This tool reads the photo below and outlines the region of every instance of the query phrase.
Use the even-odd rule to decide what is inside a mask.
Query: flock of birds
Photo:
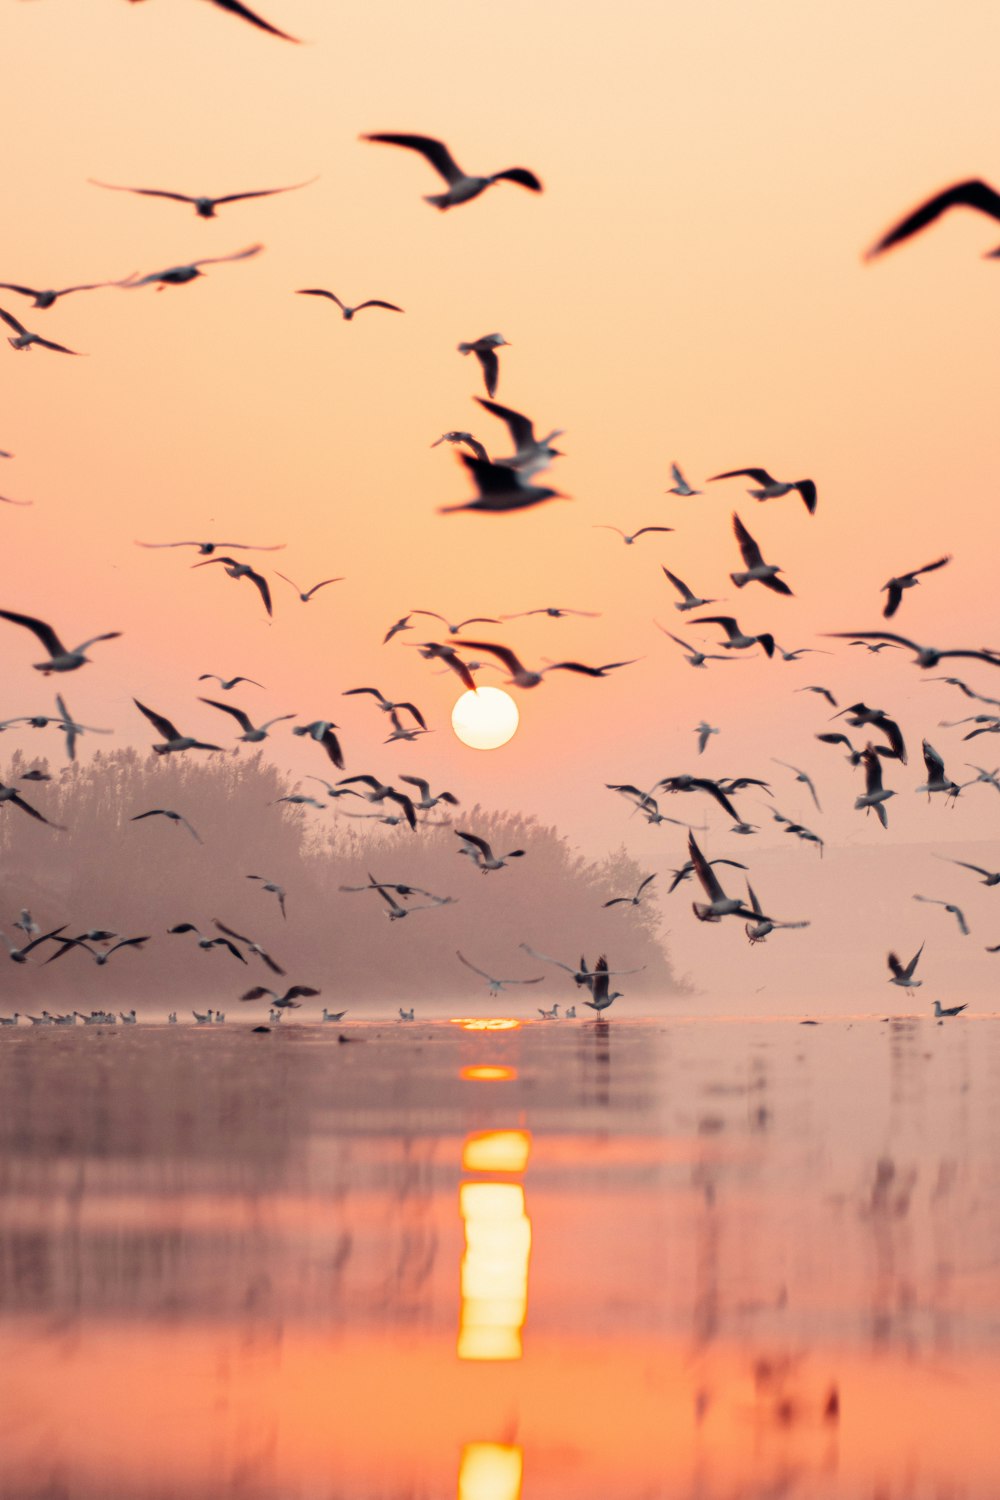
[[[690,879],[702,888],[692,912],[704,924],[737,917],[754,946],[780,930],[808,927],[808,920],[783,921],[770,914],[751,886],[747,866],[732,859],[707,859],[691,826],[661,812],[662,794],[698,794],[722,810],[739,836],[758,831],[737,808],[736,797],[751,788],[771,796],[770,783],[752,776],[717,778],[680,772],[644,788],[629,782],[609,786],[648,822],[687,828],[687,859],[671,873],[670,893]],[[471,431],[449,430],[435,441],[454,448],[475,491],[473,498],[440,509],[504,515],[566,497],[539,479],[559,457],[557,429],[538,437],[531,417],[496,402],[504,335],[494,332],[460,344],[459,353],[476,357],[487,395],[476,399],[481,409],[505,427],[513,452],[497,459]],[[465,690],[476,690],[476,674],[488,668],[506,671],[505,683],[521,692],[538,688],[553,671],[598,679],[633,665],[635,660],[590,664],[568,659],[531,667],[507,644],[465,634],[473,626],[499,626],[522,615],[451,620],[432,610],[413,609],[389,626],[383,644],[414,628],[413,617],[437,621],[441,638],[414,643],[421,657],[453,673]],[[815,735],[824,745],[842,747],[865,783],[853,806],[888,827],[888,802],[899,790],[885,781],[908,763],[900,724],[884,709],[859,701],[842,708],[825,685],[812,684],[797,690],[819,695],[863,735],[859,745],[838,729]],[[400,776],[407,790],[358,771],[333,783],[315,775],[327,798],[294,793],[277,800],[321,809],[343,798],[361,799],[373,810],[355,814],[415,833],[439,805],[456,806],[458,798],[417,776]],[[692,615],[691,626],[714,627],[721,635],[712,651],[659,627],[682,651],[687,665],[700,670],[750,651],[792,662],[815,648],[782,649],[771,630],[746,631],[731,614],[704,615],[720,599],[703,596],[663,565],[678,613]],[[19,938],[0,933],[12,962],[44,966],[76,953],[103,967],[117,954],[144,949],[152,935],[126,936],[101,927],[68,934],[66,922],[43,932],[25,909],[15,924]],[[518,166],[482,175],[465,173],[443,141],[416,134],[377,133],[361,139],[413,152],[438,174],[445,187],[424,200],[442,212],[470,202],[494,185],[508,182],[538,195],[543,185],[534,172]],[[49,311],[65,296],[106,288],[181,287],[203,275],[205,267],[254,258],[264,247],[256,243],[234,254],[206,257],[122,280],[43,289],[19,283],[0,283],[0,290],[31,300],[33,310]],[[271,584],[263,570],[235,554],[278,551],[284,545],[211,540],[138,542],[143,548],[195,548],[198,568],[221,566],[230,580],[252,584],[268,617],[274,612]],[[964,182],[936,195],[895,225],[868,253],[874,257],[898,245],[956,206],[966,206],[1000,222],[1000,195],[983,182]],[[43,675],[75,673],[90,662],[89,650],[121,634],[105,630],[69,647],[49,622],[5,607],[0,619],[35,638],[45,655],[32,665]],[[955,659],[1000,668],[1000,649],[939,649],[886,629],[831,633],[873,654],[907,649],[921,670]],[[622,995],[610,982],[636,969],[609,969],[607,955],[575,965],[520,945],[532,961],[565,971],[599,1021]],[[793,594],[781,565],[767,559],[739,513],[731,520],[741,565],[728,575],[738,591],[756,585],[781,599]],[[367,884],[340,889],[379,900],[390,923],[454,904],[456,898],[369,874]],[[202,951],[218,950],[244,966],[255,959],[278,977],[286,972],[260,942],[213,918],[211,934],[184,920],[167,931],[193,940]],[[814,519],[820,496],[812,478],[780,479],[759,465],[712,474],[706,484],[743,480],[757,503],[795,496]],[[953,780],[941,755],[925,737],[921,747],[927,778],[917,791],[951,801],[972,784],[1000,789],[1000,770],[976,766],[973,781]],[[99,182],[100,188],[177,201],[207,220],[228,203],[305,189],[308,182],[213,197]],[[412,742],[429,731],[418,705],[386,697],[378,687],[359,686],[344,695],[371,697],[392,726],[386,742]],[[135,708],[157,735],[151,748],[158,757],[224,748],[185,732],[161,712],[134,698]],[[0,732],[19,726],[58,729],[71,762],[80,736],[112,732],[78,722],[59,693],[54,714],[19,715],[0,721]],[[460,852],[485,876],[531,854],[525,849],[498,851],[474,831],[455,830]],[[283,713],[258,723],[250,712],[216,697],[198,701],[236,723],[238,742],[259,745],[277,725],[298,717]],[[908,592],[952,561],[946,555],[886,580],[883,619],[894,620]],[[247,1003],[268,999],[270,1024],[321,991],[297,982],[280,993],[265,985],[254,985],[238,997]],[[74,355],[78,352],[25,326],[11,311],[0,307],[11,348]],[[964,738],[1000,732],[1000,700],[982,694],[957,677],[944,680],[987,709],[957,722],[975,724]],[[346,769],[337,723],[330,719],[295,725],[291,733],[314,741],[337,771]],[[137,1024],[135,1011],[49,1014],[27,1016],[32,1025]],[[456,949],[456,960],[485,983],[489,996],[542,983],[544,975],[497,977]],[[397,304],[373,297],[351,305],[326,288],[305,287],[297,294],[332,302],[348,322],[367,308],[402,313]],[[238,0],[209,0],[215,7],[280,40],[296,40]],[[17,785],[0,785],[0,805],[58,829]],[[134,813],[132,822],[163,818],[201,843],[201,836],[180,809],[156,807]],[[914,990],[923,943],[907,965],[888,953],[889,983]],[[633,912],[647,899],[656,875],[650,873],[632,893],[611,896],[603,905]],[[773,818],[792,835],[824,852],[822,835],[773,809]],[[249,874],[285,918],[288,891],[265,875]],[[342,578],[325,578],[306,587],[277,572],[304,605]],[[687,500],[701,496],[674,462],[668,494]],[[943,907],[966,937],[970,926],[955,902],[915,894],[915,901]],[[629,533],[609,525],[627,547],[674,527],[646,524]],[[718,870],[721,865],[745,873],[745,893],[727,894]],[[818,812],[821,802],[812,776],[797,766],[776,762],[806,788]],[[256,679],[202,674],[225,694]],[[523,613],[556,619],[593,612],[547,606]],[[995,887],[1000,873],[963,861],[951,861]],[[703,721],[695,730],[699,755],[719,729]],[[225,1012],[191,1012],[197,1025],[219,1025]],[[44,784],[48,774],[36,769],[17,778],[21,783]],[[939,1020],[966,1009],[933,1002]],[[323,1009],[322,1022],[339,1022],[347,1012]],[[543,1019],[558,1019],[559,1003],[538,1009]],[[399,1008],[400,1022],[413,1021],[414,1009]],[[0,1024],[17,1025],[17,1012]]]

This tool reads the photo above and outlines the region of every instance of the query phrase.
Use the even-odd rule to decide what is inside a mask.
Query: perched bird
[[[726,896],[711,865],[706,861],[693,835],[689,832],[688,845],[689,855],[694,871],[708,899],[707,903],[693,902],[692,908],[697,918],[703,922],[717,922],[726,915],[737,915],[751,922],[768,921],[759,910],[750,909],[738,898],[730,898]]]
[[[339,769],[345,769],[345,764],[340,743],[334,731],[339,727],[331,721],[314,721],[306,725],[293,727],[292,734],[299,737],[308,737],[320,744],[333,764]]]
[[[318,180],[314,178],[307,181],[275,189],[250,191],[215,197],[200,195],[190,195],[168,191],[115,185],[89,178],[90,183],[106,189],[126,192],[132,194],[160,198],[193,206],[198,217],[208,219],[216,217],[216,209],[220,206],[234,202],[271,196],[303,188]],[[111,283],[119,286],[123,283]]]
[[[460,800],[450,791],[444,791],[432,796],[430,792],[430,784],[425,780],[415,776],[400,775],[400,780],[418,788],[420,792],[420,800],[414,800],[413,805],[416,810],[429,811],[442,802],[457,806]]]
[[[491,617],[471,617],[456,623],[451,623],[443,616],[436,612],[420,609],[413,609],[411,613],[436,619],[445,625],[449,634],[453,636],[458,635],[464,627],[478,623],[501,624],[501,620]]]
[[[490,844],[484,839],[476,835],[466,833],[455,830],[457,836],[463,843],[463,847],[456,852],[469,857],[483,874],[503,868],[509,859],[525,856],[526,851],[522,849],[513,850],[499,856],[495,854]]]
[[[261,688],[265,687],[255,680],[241,676],[237,676],[229,679],[224,679],[216,674],[200,674],[198,681],[213,680],[218,682],[222,691],[230,691],[240,683],[247,683]]]
[[[674,485],[665,492],[669,494],[675,494],[682,497],[691,497],[702,493],[702,491],[693,489],[688,484],[676,462],[672,462],[671,467],[671,477]]]
[[[262,550],[266,551],[283,550],[287,544],[277,544],[265,546],[260,545],[213,541],[188,541],[164,543],[149,543],[137,541],[136,545],[149,549],[157,549],[183,547],[191,546],[196,548],[200,555],[208,557],[212,555],[221,548],[233,550]]]
[[[957,1016],[967,1008],[967,1003],[952,1007],[942,1007],[939,1000],[934,1000],[934,1014],[936,1019],[940,1019]]]
[[[345,305],[338,296],[329,290],[317,288],[310,289],[298,289],[297,294],[313,296],[329,299],[341,309],[343,320],[352,321],[356,313],[368,307],[376,307],[401,313],[405,311],[398,306],[382,300],[370,299],[354,306]]]
[[[772,634],[747,635],[742,631],[733,617],[700,617],[691,623],[698,624],[716,623],[721,627],[727,636],[727,640],[720,643],[725,650],[738,650],[747,649],[756,644],[760,644],[769,658],[774,654],[774,639]]]
[[[196,568],[217,564],[223,564],[227,576],[236,580],[246,578],[250,580],[259,592],[269,618],[273,614],[270,590],[266,579],[249,565],[231,557],[223,556],[192,565]]]
[[[554,1020],[558,1019],[558,1014],[559,1004],[557,1001],[551,1008],[547,1009],[539,1007],[538,1012],[543,1019],[550,1020]]]
[[[234,706],[203,698],[198,700],[223,712],[235,719],[244,731],[236,739],[248,743],[258,743],[266,739],[269,728],[275,723],[295,718],[295,714],[277,716],[265,722],[259,727],[255,726],[246,713]]]
[[[988,887],[1000,885],[1000,872],[990,871],[974,864],[963,861],[951,859],[945,856],[934,855],[938,858],[957,866],[971,871],[983,877],[980,883]]]
[[[307,590],[303,591],[300,586],[285,575],[275,570],[278,577],[289,583],[298,594],[301,602],[307,603],[311,600],[312,596],[325,586],[344,580],[342,577],[326,579],[314,585]]]
[[[587,1006],[595,1010],[599,1015],[611,1006],[615,999],[622,998],[622,992],[609,992],[609,973],[606,955],[601,955],[597,961],[590,990],[591,998],[584,1001]]]
[[[16,337],[8,338],[9,345],[16,350],[29,352],[33,344],[56,352],[60,352],[70,355],[79,356],[79,351],[74,351],[60,344],[46,339],[42,336],[28,331],[13,315],[0,308],[0,318],[13,332]]]
[[[675,609],[682,612],[706,606],[719,601],[715,599],[707,599],[696,596],[684,582],[663,565],[661,565],[664,575],[681,596],[681,602],[674,604]]]
[[[195,829],[185,817],[176,811],[162,808],[155,808],[140,814],[131,816],[129,821],[140,821],[153,816],[162,816],[177,826],[184,826],[198,843],[204,843]]]
[[[485,387],[490,398],[494,396],[498,384],[499,374],[498,348],[510,345],[501,333],[492,333],[480,337],[473,341],[460,343],[457,348],[462,355],[475,354],[482,370]]]
[[[201,266],[243,260],[255,256],[265,248],[262,244],[256,244],[242,251],[225,256],[201,258],[188,263],[175,266],[123,283],[126,289],[135,289],[152,284],[158,284],[158,291],[169,284],[174,286],[186,284],[203,275]]]
[[[923,950],[924,942],[908,964],[904,967],[894,952],[888,954],[887,961],[891,974],[889,982],[904,988],[914,988],[922,986],[922,982],[913,978],[918,962]]]
[[[794,491],[798,492],[810,515],[814,515],[817,507],[817,489],[813,480],[807,479],[789,482],[777,481],[764,468],[746,468],[733,471],[728,471],[710,477],[709,482],[738,477],[746,477],[753,480],[760,488],[748,490],[749,494],[759,501],[780,498]]]
[[[361,139],[370,142],[396,145],[419,152],[447,184],[447,191],[441,194],[426,196],[424,200],[441,210],[472,200],[493,184],[500,181],[510,181],[535,192],[542,192],[542,184],[534,173],[521,167],[510,168],[487,176],[471,176],[460,169],[446,146],[440,140],[420,135],[384,133],[362,135]]]
[[[0,782],[0,807],[8,803],[19,808],[36,820],[56,829],[63,830],[63,826],[52,822],[24,800],[15,787]],[[28,779],[23,777],[19,779]]]
[[[941,906],[949,913],[955,917],[960,931],[963,936],[970,936],[970,930],[967,924],[964,914],[957,905],[935,898],[928,898],[922,895],[916,894],[912,898],[926,904],[936,904]]]
[[[221,751],[221,746],[199,741],[193,737],[182,735],[170,721],[144,705],[140,701],[133,698],[134,704],[163,738],[164,743],[152,745],[153,753],[161,755],[195,749],[210,751]]]
[[[73,293],[110,287],[119,287],[126,284],[122,281],[106,281],[101,283],[80,284],[56,290],[52,289],[38,289],[16,284],[0,283],[0,290],[8,290],[33,300],[33,307],[42,311],[52,307],[58,299]],[[5,453],[4,457],[13,456]],[[57,348],[61,346],[50,346]]]
[[[321,1019],[325,1023],[333,1023],[340,1022],[348,1012],[347,1010],[336,1013],[331,1013],[324,1007]]]
[[[710,725],[704,720],[693,730],[698,737],[698,750],[699,754],[703,753],[711,736],[721,733],[719,728]]]
[[[344,691],[341,696],[366,695],[372,695],[377,701],[379,708],[384,712],[392,714],[401,709],[405,709],[415,720],[421,729],[426,730],[427,726],[423,716],[414,704],[406,701],[393,701],[386,698],[376,687],[361,687]]]
[[[53,629],[45,622],[30,616],[0,609],[0,617],[30,630],[38,639],[49,655],[49,660],[34,665],[35,669],[47,675],[52,672],[64,672],[78,669],[90,659],[85,654],[90,646],[99,642],[120,637],[121,632],[105,633],[88,639],[72,650],[67,650]]]
[[[529,508],[555,498],[565,499],[569,497],[550,487],[525,481],[516,470],[504,465],[484,461],[462,452],[459,456],[479,492],[474,500],[438,508],[441,515],[462,511],[500,513]]]
[[[663,526],[644,526],[632,534],[627,534],[615,525],[598,524],[591,529],[605,529],[613,531],[621,537],[625,545],[630,546],[641,536],[648,533],[672,533],[675,528]]]
[[[508,681],[523,689],[535,687],[541,683],[546,673],[555,670],[565,670],[593,677],[603,677],[613,670],[632,664],[634,660],[604,664],[599,667],[592,667],[576,662],[549,663],[538,672],[526,668],[509,648],[489,643],[460,640],[455,644],[462,649],[482,650],[495,656],[506,666],[510,674]]]
[[[415,644],[421,657],[428,660],[439,659],[459,677],[467,691],[476,691],[476,684],[472,672],[472,665],[462,661],[454,647],[446,644],[430,642]]]
[[[967,206],[995,220],[1000,220],[1000,195],[983,180],[971,179],[955,184],[932,196],[889,230],[866,253],[865,259],[870,260],[934,223],[943,213],[956,206]],[[987,258],[996,258],[998,250],[987,252]]]
[[[882,780],[882,768],[880,755],[870,743],[861,755],[860,760],[865,769],[866,785],[865,793],[857,797],[854,804],[856,810],[863,808],[868,812],[874,810],[884,829],[888,827],[887,813],[885,802],[896,793],[892,790],[884,788]]]
[[[618,904],[622,904],[637,907],[641,904],[643,892],[656,877],[655,872],[643,879],[633,895],[625,897],[616,897],[603,903],[603,908],[608,908]]]
[[[918,585],[920,575],[941,569],[951,561],[951,555],[946,555],[930,564],[901,575],[890,578],[880,591],[889,593],[883,612],[883,618],[891,618],[899,608],[904,591]],[[883,646],[892,643],[882,642]]]
[[[255,987],[238,998],[244,1002],[256,1000],[265,996],[270,996],[272,1005],[279,1010],[289,1008],[300,1008],[297,1003],[299,997],[315,997],[322,992],[310,987],[296,985],[289,988],[284,995],[279,997],[276,993],[268,988],[260,986]]]
[[[277,884],[269,881],[264,877],[254,874],[250,874],[246,878],[260,882],[263,891],[276,895],[283,918],[287,919],[287,915],[285,903],[287,894],[284,888]]]
[[[399,1017],[402,1022],[413,1022],[415,1019],[415,1010],[411,1007],[408,1011],[400,1006],[398,1009]]]
[[[517,470],[523,477],[527,478],[550,467],[553,459],[562,455],[559,449],[552,446],[553,440],[562,435],[563,429],[553,429],[543,438],[536,438],[532,420],[518,412],[488,400],[476,396],[477,403],[506,424],[516,451],[512,457],[495,460],[496,464]]]
[[[764,941],[772,931],[779,929],[798,929],[810,926],[810,921],[780,922],[765,916],[753,889],[747,879],[747,890],[750,903],[755,919],[747,923],[745,929],[751,945]]]
[[[879,752],[899,760],[902,764],[908,763],[904,740],[898,724],[887,716],[883,710],[870,708],[862,702],[858,702],[840,711],[834,717],[849,715],[848,723],[853,727],[869,725],[881,731],[889,742],[889,751],[884,751],[880,748]]]
[[[234,931],[217,919],[212,920],[217,929],[227,937],[246,946],[247,950],[261,959],[272,972],[282,977],[286,973],[269,954],[255,941]]]
[[[737,588],[742,588],[751,581],[758,581],[774,592],[791,597],[792,592],[788,585],[777,576],[782,570],[778,565],[765,564],[758,545],[735,512],[732,517],[734,530],[745,565],[746,571],[730,574],[731,579]]]
[[[496,979],[467,960],[460,951],[456,950],[456,955],[461,963],[470,970],[486,980],[491,994],[500,994],[505,987],[516,985],[532,985],[542,982],[544,976],[528,979]]]
[[[234,957],[245,964],[247,960],[231,940],[225,937],[209,938],[202,934],[195,924],[184,922],[168,929],[168,935],[178,935],[192,932],[196,934],[199,948],[205,951],[215,948],[225,948]]]
[[[654,621],[659,629],[688,653],[684,659],[694,668],[704,668],[706,661],[717,661],[732,662],[733,658],[715,654],[704,653],[670,632]],[[683,606],[674,606],[680,608]]]
[[[942,793],[955,799],[959,794],[962,788],[946,775],[943,759],[925,738],[922,743],[922,750],[927,776],[927,782],[915,789],[919,792],[926,792],[929,798],[932,793]]]
[[[838,703],[832,692],[827,688],[820,685],[807,685],[794,690],[796,692],[809,692],[814,693],[825,698],[828,703],[834,708],[838,708]]]

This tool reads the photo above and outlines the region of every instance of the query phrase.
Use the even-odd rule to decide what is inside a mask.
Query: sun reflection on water
[[[518,1182],[470,1181],[460,1185],[460,1212],[465,1226],[465,1248],[461,1268],[461,1311],[457,1353],[460,1359],[489,1361],[516,1360],[522,1357],[522,1331],[527,1314],[528,1270],[531,1245],[531,1225],[525,1209],[524,1189]],[[531,1133],[515,1129],[473,1133],[464,1144],[462,1163],[466,1171],[522,1173],[527,1167],[531,1144]]]
[[[523,1455],[520,1447],[478,1442],[468,1444],[463,1447],[458,1483],[458,1500],[520,1500],[523,1464]]]

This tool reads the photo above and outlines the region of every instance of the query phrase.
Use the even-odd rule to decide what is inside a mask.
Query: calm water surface
[[[818,1500],[997,1500],[1000,1480],[1000,1020],[843,1020],[823,1023],[555,1023],[478,1030],[447,1023],[350,1027],[288,1026],[266,1037],[239,1026],[16,1032],[0,1036],[0,1497],[161,1500],[237,1496],[253,1500],[512,1500],[814,1497]]]

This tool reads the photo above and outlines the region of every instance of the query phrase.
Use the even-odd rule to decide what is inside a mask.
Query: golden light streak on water
[[[516,1080],[518,1076],[517,1069],[510,1067],[481,1065],[483,1066],[467,1066],[462,1068],[459,1075],[463,1080],[472,1081],[511,1081]]]
[[[457,1350],[459,1359],[488,1361],[519,1360],[522,1355],[521,1331],[526,1318],[531,1226],[526,1214],[523,1188],[518,1183],[466,1182],[460,1188],[460,1212],[464,1221],[466,1242],[461,1269],[461,1298],[460,1325]]]
[[[451,1018],[451,1024],[460,1026],[466,1031],[502,1031],[519,1029],[522,1023],[518,1020],[513,1018]]]
[[[531,1147],[531,1132],[519,1130],[501,1130],[478,1133],[470,1136],[464,1145],[462,1162],[464,1170],[482,1172],[523,1172],[526,1168]]]
[[[458,1483],[458,1500],[520,1500],[523,1466],[523,1453],[521,1447],[479,1442],[467,1444],[463,1447]]]

